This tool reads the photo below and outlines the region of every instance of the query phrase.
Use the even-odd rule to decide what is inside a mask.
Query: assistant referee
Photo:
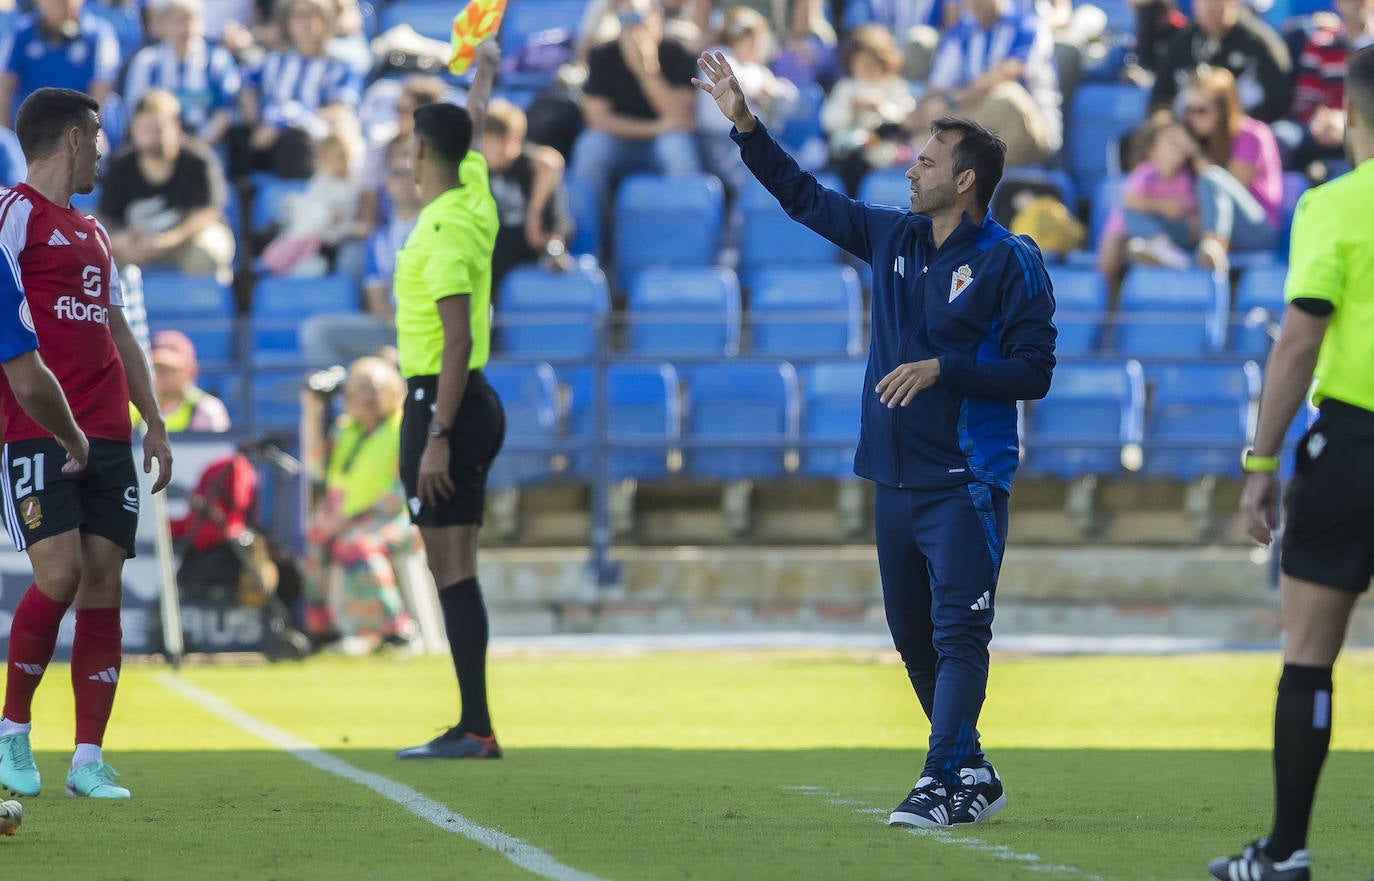
[[[1374,328],[1374,107],[1374,50],[1366,49],[1349,56],[1346,83],[1346,150],[1355,170],[1302,196],[1295,215],[1285,295],[1288,305],[1280,336],[1268,360],[1254,445],[1245,455],[1246,478],[1240,503],[1248,531],[1257,542],[1269,546],[1277,521],[1279,452],[1287,426],[1292,422],[1315,376],[1313,396],[1321,415],[1298,444],[1295,475],[1285,497],[1286,520],[1281,549],[1280,591],[1284,664],[1278,687],[1274,725],[1275,820],[1270,834],[1246,846],[1239,855],[1213,860],[1208,870],[1221,881],[1309,881],[1307,834],[1317,782],[1331,737],[1332,673],[1357,596],[1367,590],[1374,571]]]
[[[461,719],[452,728],[425,744],[398,751],[399,758],[498,758],[502,755],[492,729],[486,694],[487,615],[476,571],[477,535],[482,519],[488,471],[504,441],[505,419],[501,402],[481,371],[488,360],[492,254],[499,225],[497,207],[489,191],[487,166],[473,135],[480,130],[498,55],[486,44],[478,51],[479,66],[467,109],[443,102],[420,106],[414,113],[414,161],[416,178],[425,206],[397,259],[394,288],[400,369],[408,384],[401,431],[400,471],[412,520],[419,528],[441,605],[461,698]]]

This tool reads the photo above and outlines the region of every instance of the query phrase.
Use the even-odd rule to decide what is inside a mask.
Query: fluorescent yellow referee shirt
[[[1314,403],[1329,398],[1374,411],[1374,190],[1374,160],[1368,160],[1349,173],[1304,193],[1298,205],[1292,229],[1290,264],[1285,287],[1285,300],[1307,298],[1328,301],[1334,307],[1315,371]]]
[[[490,348],[490,312],[492,254],[499,225],[497,206],[489,191],[488,168],[480,151],[470,151],[459,166],[461,186],[442,193],[422,209],[402,249],[398,252],[393,287],[400,368],[404,378],[439,374],[444,338],[436,301],[454,295],[469,294],[472,347],[468,368],[477,370],[487,364]]]

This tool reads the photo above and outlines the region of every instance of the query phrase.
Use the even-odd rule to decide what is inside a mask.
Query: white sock
[[[992,771],[986,767],[979,767],[977,768],[964,768],[961,772],[961,776],[970,775],[974,778],[974,782],[978,784],[986,784],[992,781]]]
[[[31,730],[31,723],[19,723],[0,717],[0,737],[18,734],[29,734]]]
[[[103,763],[102,749],[98,744],[77,743],[71,765],[73,769],[92,763]]]

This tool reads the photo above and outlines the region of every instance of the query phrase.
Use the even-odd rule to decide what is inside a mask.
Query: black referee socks
[[[471,577],[438,591],[455,671],[458,681],[462,707],[459,725],[465,732],[483,737],[492,735],[487,698],[485,667],[489,635],[488,617],[477,577]]]
[[[1274,763],[1276,794],[1275,822],[1265,850],[1270,859],[1285,860],[1295,851],[1306,847],[1308,827],[1318,778],[1329,747],[1331,732],[1332,668],[1285,664],[1278,686],[1274,726]]]

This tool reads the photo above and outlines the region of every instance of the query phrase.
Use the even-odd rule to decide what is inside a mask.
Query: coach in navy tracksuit
[[[864,205],[822,186],[781,149],[751,113],[724,56],[707,54],[699,61],[709,81],[695,80],[734,124],[743,160],[790,216],[873,266],[871,338],[855,473],[876,482],[876,544],[889,628],[932,729],[926,763],[918,784],[888,819],[892,825],[943,826],[985,819],[1006,804],[1001,782],[981,751],[976,723],[985,697],[995,589],[1007,530],[1007,500],[1018,458],[1016,401],[1046,396],[1055,362],[1054,299],[1040,253],[1028,238],[1014,236],[986,215],[988,204],[1004,169],[1005,143],[973,122],[951,118],[940,120],[907,177],[911,182],[911,211]]]

